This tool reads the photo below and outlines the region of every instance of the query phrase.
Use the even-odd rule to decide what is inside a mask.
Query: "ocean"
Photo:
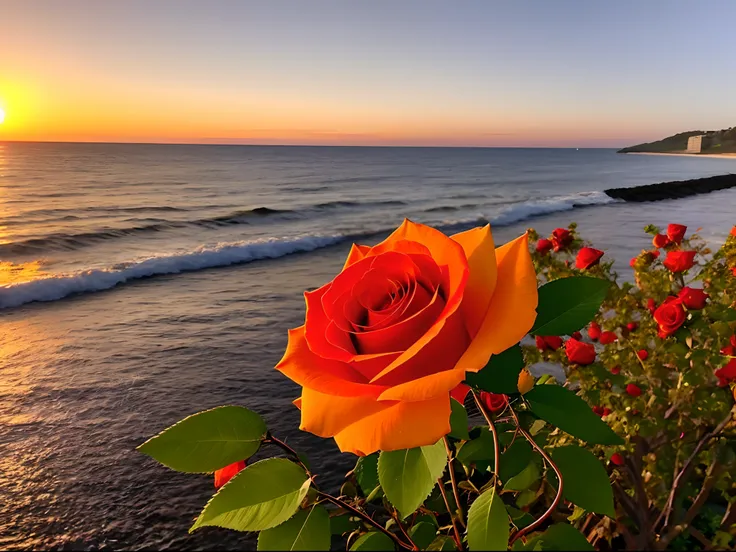
[[[323,485],[334,490],[356,459],[338,453],[333,443],[298,431],[298,412],[291,404],[299,388],[272,369],[286,345],[286,330],[303,322],[303,291],[322,285],[337,273],[352,242],[376,244],[406,217],[452,233],[491,221],[498,245],[533,226],[543,233],[576,220],[584,237],[617,261],[615,267],[626,279],[629,258],[651,244],[642,229],[645,224],[684,223],[717,246],[736,222],[736,189],[676,200],[634,204],[611,200],[602,190],[736,172],[736,159],[626,155],[603,149],[372,148],[0,143],[0,505],[0,548],[214,549],[254,548],[251,536],[210,528],[188,535],[187,529],[214,490],[211,476],[176,474],[135,452],[137,444],[186,415],[222,404],[241,404],[262,413],[272,432],[307,454]]]

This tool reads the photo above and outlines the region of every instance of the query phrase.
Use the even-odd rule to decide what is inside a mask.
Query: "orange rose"
[[[305,293],[307,308],[305,324],[290,331],[287,349],[276,369],[302,386],[302,397],[295,402],[301,409],[301,429],[323,437],[334,437],[340,451],[366,455],[380,449],[388,451],[433,444],[450,431],[450,392],[462,383],[466,372],[478,372],[490,358],[515,344],[530,330],[536,317],[537,285],[526,234],[496,249],[489,225],[449,237],[435,229],[406,220],[388,239],[373,247],[353,245],[341,273],[321,288]]]

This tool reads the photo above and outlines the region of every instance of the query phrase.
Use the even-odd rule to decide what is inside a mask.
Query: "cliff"
[[[732,127],[728,129],[713,131],[707,131],[697,130],[684,132],[670,136],[658,141],[640,144],[621,149],[618,153],[686,153],[688,140],[691,136],[704,135],[701,154],[736,153],[736,127]]]

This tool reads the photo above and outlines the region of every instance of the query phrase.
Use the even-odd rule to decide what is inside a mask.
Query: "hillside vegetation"
[[[701,153],[706,154],[729,153],[736,153],[736,127],[732,127],[728,129],[713,131],[694,130],[676,134],[654,142],[639,144],[621,149],[618,153],[632,153],[636,152],[659,153],[682,153],[686,151],[688,140],[691,136],[705,135],[702,146]]]

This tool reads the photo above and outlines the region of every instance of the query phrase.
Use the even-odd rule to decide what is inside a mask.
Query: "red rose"
[[[731,270],[732,273],[735,277],[736,275],[736,267],[733,267]]]
[[[654,250],[649,252],[652,257],[656,259],[657,257],[658,259],[660,255],[660,251],[656,249]]]
[[[674,273],[682,272],[691,268],[695,265],[694,260],[697,251],[668,251],[665,259],[663,262],[664,266],[669,270]]]
[[[613,375],[617,375],[620,374],[621,370],[621,367],[619,366],[615,366],[611,368],[611,372]]]
[[[626,325],[626,326],[629,331],[635,331],[638,327],[638,323],[634,321],[630,322]]]
[[[574,338],[570,338],[565,344],[565,352],[570,362],[582,365],[588,365],[595,362],[596,356],[594,345],[584,343]]]
[[[719,381],[718,384],[721,388],[727,386],[729,382],[736,380],[736,358],[729,361],[725,366],[715,371],[715,374]]]
[[[542,336],[546,344],[550,349],[555,350],[559,349],[563,344],[563,339],[558,336]]]
[[[481,401],[488,410],[492,412],[496,412],[502,410],[506,405],[508,400],[508,396],[504,394],[489,393],[481,390],[480,397]]]
[[[660,332],[660,337],[666,337],[670,335],[680,328],[685,321],[687,315],[682,301],[680,298],[669,296],[654,313],[654,320],[658,323]]]
[[[670,244],[670,240],[666,235],[662,234],[658,234],[654,236],[652,242],[655,248],[663,248]]]
[[[537,347],[540,351],[544,351],[547,350],[547,346],[542,336],[535,336],[535,343]]]
[[[683,239],[687,229],[687,226],[682,225],[678,224],[669,224],[667,230],[667,236],[672,243],[680,244]]]
[[[657,305],[653,298],[649,298],[647,301],[647,308],[652,314],[656,311],[657,307]]]
[[[610,459],[611,463],[612,463],[617,466],[623,466],[625,462],[623,456],[619,453],[617,452],[612,455]]]
[[[626,386],[626,393],[633,397],[638,397],[642,394],[642,390],[635,384],[631,383]]]
[[[604,253],[603,251],[588,247],[582,247],[578,253],[576,259],[576,268],[583,270],[588,269],[598,264]]]
[[[692,288],[686,286],[679,292],[678,296],[682,301],[686,308],[693,310],[698,310],[704,308],[709,295],[705,293],[702,289]]]
[[[732,345],[728,345],[720,349],[720,353],[725,356],[736,356],[736,347]]]
[[[730,342],[732,346],[736,347],[736,334],[735,334],[730,338]]]
[[[637,354],[638,358],[643,361],[647,359],[649,355],[647,350],[643,349],[642,349],[637,352]]]
[[[240,461],[229,465],[221,469],[215,471],[214,476],[214,484],[217,489],[226,484],[231,479],[246,467],[245,461]]]
[[[600,417],[602,417],[604,414],[604,407],[600,406],[593,406],[592,409],[594,413]]]
[[[537,241],[536,248],[537,252],[543,255],[547,254],[552,248],[553,246],[552,242],[549,239],[543,238]]]
[[[630,267],[634,268],[638,259],[637,257],[634,257],[630,259]]]
[[[571,334],[571,337],[577,340],[582,340],[582,334],[578,331],[576,331]]]
[[[589,338],[594,341],[598,340],[601,334],[601,329],[599,325],[595,322],[591,322],[587,333],[588,333]]]
[[[611,409],[609,407],[605,407],[603,410],[603,415],[604,417],[609,415],[611,413]]]
[[[551,241],[555,252],[565,249],[573,240],[571,233],[568,229],[562,228],[558,228],[552,231]]]
[[[618,338],[615,332],[609,331],[605,331],[601,333],[600,338],[600,343],[604,345],[606,345],[615,342]]]
[[[730,234],[730,235],[736,237],[736,226],[735,226],[731,229]]]

